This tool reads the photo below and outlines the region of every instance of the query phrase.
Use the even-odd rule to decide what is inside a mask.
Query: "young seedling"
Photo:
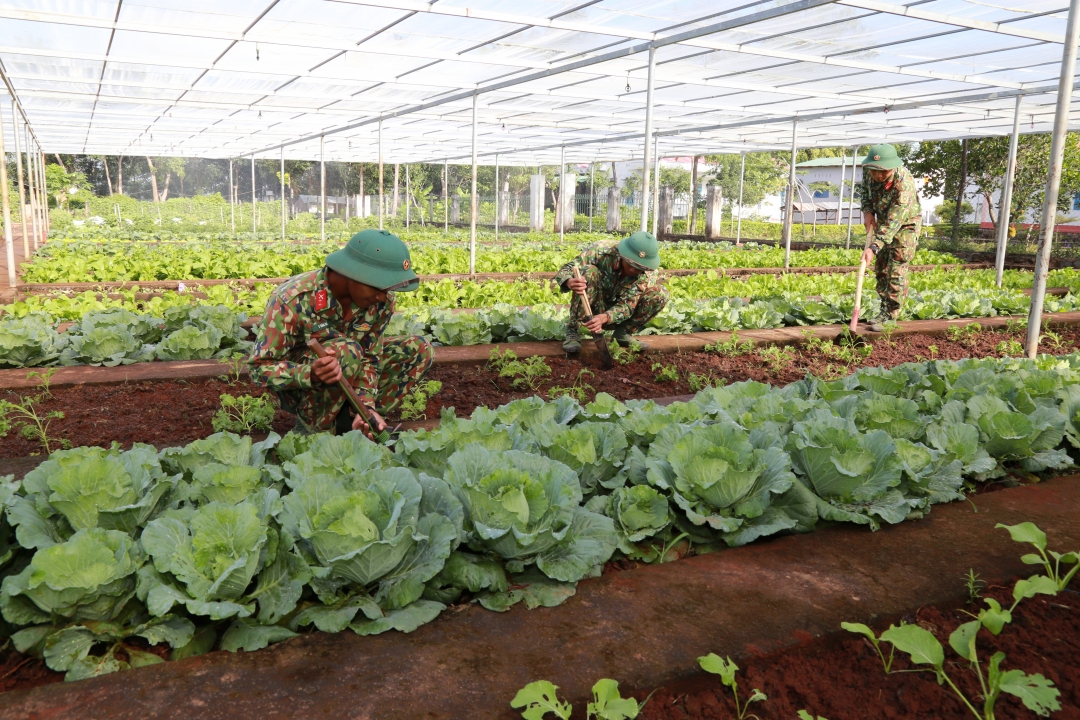
[[[891,649],[887,659],[880,645],[880,641],[872,629],[866,625],[861,623],[855,623],[841,622],[842,629],[865,636],[872,645],[878,654],[883,664],[883,669],[886,674],[890,674],[894,658],[895,648]]]
[[[996,351],[1003,356],[1010,357],[1016,357],[1022,355],[1024,351],[1023,345],[1018,341],[1014,339],[999,342],[996,347]]]
[[[708,656],[698,657],[699,666],[707,672],[719,675],[721,680],[722,684],[730,688],[735,700],[737,720],[744,720],[749,717],[761,720],[757,715],[747,713],[750,704],[767,700],[767,696],[758,689],[754,689],[750,697],[746,699],[745,703],[740,704],[737,682],[734,675],[738,670],[737,666],[730,658],[724,659],[711,652]]]
[[[520,389],[527,388],[533,392],[537,391],[544,378],[551,375],[551,368],[547,364],[545,358],[540,356],[534,356],[522,361],[514,359],[503,362],[499,371],[499,378],[511,378],[511,386]],[[511,351],[506,352],[512,355]]]
[[[269,394],[254,397],[249,395],[234,396],[227,394],[220,395],[221,407],[212,419],[211,423],[215,432],[227,431],[245,435],[257,429],[267,431],[271,429],[275,411],[274,405]]]
[[[63,439],[55,439],[49,436],[48,429],[52,421],[66,417],[62,411],[54,410],[40,415],[35,406],[41,402],[44,396],[22,397],[18,403],[0,399],[0,437],[5,437],[13,425],[18,424],[22,437],[40,443],[44,448],[46,454],[51,454],[53,444],[57,444],[60,448],[66,449],[71,447],[70,441]]]
[[[798,716],[799,720],[815,720],[815,716],[803,709],[798,710]],[[826,720],[828,719],[821,716],[816,716],[816,720]]]
[[[419,383],[412,392],[405,396],[402,401],[400,416],[404,420],[426,419],[426,409],[429,398],[441,391],[442,385],[441,381],[432,380]]]
[[[672,364],[653,363],[651,367],[652,371],[656,373],[655,379],[657,383],[670,382],[677,382],[679,378],[678,369]]]
[[[218,376],[230,386],[234,386],[240,382],[247,365],[247,357],[240,353],[233,353],[228,357],[219,361],[229,368],[226,375]]]
[[[531,682],[519,691],[509,705],[515,709],[525,708],[521,713],[524,720],[542,720],[550,714],[561,720],[570,720],[573,708],[570,703],[559,700],[557,696],[558,687],[545,680]],[[593,701],[587,705],[587,720],[633,720],[637,718],[648,699],[639,704],[635,698],[622,698],[618,689],[618,682],[611,679],[601,679],[592,688]]]
[[[50,368],[43,371],[34,371],[27,373],[26,379],[29,381],[37,381],[37,386],[41,391],[40,398],[49,399],[53,398],[51,391],[51,380],[56,371],[56,368]]]
[[[553,400],[563,395],[569,395],[582,404],[585,403],[588,393],[596,390],[589,384],[584,382],[585,376],[593,376],[594,372],[583,368],[579,372],[575,383],[569,387],[551,387],[549,390],[549,398]]]
[[[706,345],[703,349],[707,352],[713,352],[728,357],[735,357],[750,354],[753,350],[753,342],[749,340],[740,343],[737,331],[733,331],[727,341]]]
[[[969,597],[968,604],[974,605],[982,598],[981,591],[986,584],[973,569],[969,569],[968,573],[964,576],[966,589]]]
[[[632,341],[629,346],[625,348],[613,342],[609,344],[609,350],[614,361],[621,365],[627,365],[633,363],[640,355],[643,347],[636,341]]]
[[[932,360],[936,359],[936,356],[938,352],[938,347],[935,345],[928,346],[928,350],[930,354],[930,359]]]
[[[789,366],[795,360],[795,353],[793,348],[789,346],[780,347],[773,345],[759,351],[759,355],[763,358],[774,372],[779,371]]]
[[[1046,534],[1033,523],[1026,522],[1011,526],[998,524],[994,527],[1008,530],[1013,541],[1032,544],[1039,553],[1026,554],[1020,559],[1027,565],[1043,565],[1046,574],[1019,581],[1017,587],[1022,595],[1030,598],[1036,594],[1054,594],[1065,589],[1080,570],[1080,551],[1073,551],[1062,554],[1048,549]],[[1066,572],[1062,565],[1074,567]],[[1045,592],[1052,584],[1054,592]],[[1014,588],[1014,599],[1019,591]]]
[[[711,371],[705,374],[689,373],[687,377],[687,382],[691,390],[696,393],[707,387],[720,387],[727,383],[723,378],[717,378]]]
[[[982,330],[981,324],[974,322],[964,326],[954,325],[949,327],[946,333],[948,340],[955,342],[970,348],[974,343]]]
[[[501,351],[498,346],[494,346],[490,352],[487,367],[496,372],[500,372],[506,364],[517,360],[517,355],[512,350],[508,349]]]
[[[1009,318],[1006,322],[1006,333],[1010,334],[1027,331],[1026,330],[1028,322],[1026,318],[1018,320],[1017,319]]]
[[[899,325],[894,319],[886,322],[882,324],[883,329],[881,334],[885,343],[890,346],[893,346],[892,337],[895,332],[899,329]]]
[[[1041,335],[1040,342],[1045,342],[1052,347],[1059,350],[1064,346],[1064,341],[1060,334],[1049,330],[1047,330]]]

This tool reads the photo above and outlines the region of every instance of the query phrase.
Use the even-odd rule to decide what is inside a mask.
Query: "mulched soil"
[[[860,367],[873,366],[893,367],[902,363],[930,359],[956,359],[1004,355],[998,349],[999,343],[1013,341],[1023,344],[1025,331],[993,331],[989,329],[954,342],[947,337],[916,334],[897,337],[890,341],[879,339],[872,343],[872,354],[847,363],[825,353],[838,347],[829,343],[826,350],[792,346],[790,358],[771,359],[759,349],[745,355],[725,356],[714,353],[644,354],[628,365],[617,364],[613,370],[603,371],[597,359],[546,358],[552,374],[539,379],[534,389],[513,386],[514,379],[501,377],[489,367],[435,366],[425,379],[442,381],[444,389],[427,403],[426,418],[438,418],[442,407],[454,407],[457,414],[467,416],[478,406],[492,407],[535,394],[548,399],[552,388],[574,387],[583,368],[587,373],[581,376],[585,402],[591,401],[597,392],[606,392],[619,399],[667,397],[694,393],[701,388],[691,385],[691,375],[713,384],[753,380],[782,386],[804,378],[808,372],[827,379],[847,375]],[[1055,330],[1062,340],[1059,348],[1043,340],[1041,352],[1059,354],[1072,352],[1080,346],[1080,328],[1062,327]],[[678,380],[657,380],[659,372],[666,366],[674,366]]]
[[[801,709],[830,720],[864,720],[870,718],[970,720],[972,715],[947,685],[939,686],[932,672],[895,672],[914,668],[905,655],[897,652],[892,674],[886,675],[877,653],[867,640],[847,632],[814,640],[807,636],[801,645],[781,652],[755,657],[743,662],[736,677],[742,702],[756,688],[767,694],[768,700],[751,705],[749,711],[762,720],[792,720]],[[978,635],[977,652],[985,665],[995,652],[1004,652],[1007,656],[1001,668],[1041,674],[1059,688],[1062,709],[1051,716],[1057,720],[1080,720],[1080,613],[1080,594],[1068,591],[1053,597],[1039,596],[1022,602],[1013,613],[1013,621],[996,637],[983,628]],[[679,689],[660,688],[645,705],[641,720],[713,720],[737,717],[730,690],[720,684],[718,676],[704,676]],[[960,604],[949,608],[925,607],[901,619],[908,623],[916,623],[934,634],[946,649],[946,672],[979,710],[982,706],[977,677],[949,648],[948,637],[959,625],[972,619],[963,611],[978,612],[978,606]],[[1002,694],[996,706],[996,717],[1002,720],[1036,717],[1011,695]],[[995,587],[984,591],[982,596],[996,598],[1005,608],[1012,604],[1011,589]],[[878,635],[889,626],[888,621],[873,626]],[[648,694],[647,690],[633,693],[641,701]]]
[[[442,391],[429,400],[424,417],[438,418],[443,407],[453,407],[458,415],[469,415],[478,406],[492,407],[535,394],[548,399],[553,388],[571,388],[579,383],[586,403],[602,391],[621,399],[667,397],[694,393],[693,377],[713,384],[752,380],[782,385],[801,379],[809,372],[823,378],[841,377],[862,366],[892,366],[916,360],[1001,356],[998,345],[1006,341],[1024,342],[1022,329],[1011,332],[987,330],[960,340],[917,334],[873,342],[871,355],[847,363],[827,354],[832,346],[791,348],[791,358],[769,359],[763,349],[737,356],[724,356],[714,353],[644,354],[628,364],[604,372],[595,359],[545,358],[552,374],[540,378],[534,389],[513,386],[514,378],[502,377],[486,366],[435,365],[426,378],[443,382]],[[56,410],[65,414],[49,423],[49,436],[78,446],[109,446],[113,440],[128,448],[134,441],[160,445],[185,443],[212,434],[211,420],[220,406],[219,395],[262,395],[266,390],[245,381],[231,385],[218,379],[206,381],[139,382],[106,386],[92,385],[52,390],[53,397],[35,405],[40,416]],[[45,451],[41,444],[23,437],[16,428],[0,439],[0,458],[27,456]],[[1080,347],[1080,328],[1062,327],[1056,330],[1061,338],[1060,348],[1043,341],[1042,352],[1069,353]],[[273,424],[274,431],[283,434],[294,426],[294,417],[278,409]],[[40,391],[2,391],[0,398],[14,401]],[[663,367],[674,367],[678,377],[674,381],[656,379]],[[391,416],[394,424],[404,418]]]

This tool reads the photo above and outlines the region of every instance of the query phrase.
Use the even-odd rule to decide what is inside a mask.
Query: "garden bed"
[[[914,333],[892,338],[869,338],[872,350],[867,357],[837,358],[826,353],[851,352],[831,343],[810,348],[804,345],[771,358],[765,346],[737,356],[723,356],[713,352],[692,351],[642,355],[629,364],[603,371],[594,353],[584,353],[580,359],[567,359],[555,343],[544,343],[556,353],[544,359],[552,374],[538,378],[534,389],[513,387],[513,378],[500,377],[496,371],[480,363],[493,346],[453,348],[461,358],[456,362],[437,362],[425,379],[443,382],[443,390],[429,399],[424,414],[428,420],[438,419],[443,408],[453,407],[457,416],[469,416],[477,406],[494,407],[535,393],[548,400],[553,388],[573,388],[580,378],[583,402],[591,401],[598,392],[606,392],[621,400],[686,395],[696,391],[692,376],[701,382],[728,383],[751,380],[782,386],[811,374],[829,379],[866,366],[891,366],[919,360],[1001,356],[1000,343],[1023,342],[1023,330],[999,328],[950,340],[948,336]],[[77,445],[109,446],[113,440],[128,448],[134,442],[157,444],[180,444],[212,434],[211,419],[220,406],[219,395],[262,395],[266,390],[245,380],[231,385],[215,377],[226,371],[224,364],[207,364],[206,376],[186,379],[148,379],[58,387],[38,407],[39,414],[57,410],[66,415],[50,424],[50,435]],[[1064,355],[1080,347],[1080,327],[1058,325],[1059,347],[1044,339],[1041,352]],[[12,431],[0,441],[0,457],[25,457],[44,448]],[[39,392],[28,382],[21,387],[0,391],[0,398],[12,400]],[[281,435],[293,426],[295,418],[279,409],[272,428]],[[153,369],[164,362],[114,368],[80,368],[85,374],[119,372],[142,366]],[[535,342],[497,346],[510,351],[533,350]],[[674,367],[676,379],[657,380],[664,367]],[[403,418],[390,416],[395,424]]]

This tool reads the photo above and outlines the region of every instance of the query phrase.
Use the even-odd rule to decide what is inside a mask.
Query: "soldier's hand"
[[[315,360],[312,364],[312,373],[317,380],[325,384],[334,384],[341,380],[342,376],[341,368],[333,349],[326,349],[327,356]]]
[[[374,433],[383,431],[387,426],[385,420],[376,412],[372,410],[369,413],[371,418],[377,426],[373,430],[368,422],[358,415],[353,417],[352,430],[359,430],[370,439],[374,439]]]
[[[862,255],[862,261],[868,265],[873,265],[875,261],[875,254],[871,248],[867,247]]]
[[[864,214],[864,227],[867,233],[870,234],[874,232],[876,225],[876,219],[874,215],[870,213]]]
[[[587,286],[586,280],[583,278],[569,278],[566,282],[567,287],[573,292],[581,295],[585,294]]]
[[[591,320],[583,324],[585,328],[594,335],[598,334],[602,332],[603,325],[610,321],[610,316],[606,313],[602,313],[599,315],[593,316]]]

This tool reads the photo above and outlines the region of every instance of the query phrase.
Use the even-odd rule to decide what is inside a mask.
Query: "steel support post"
[[[255,158],[252,154],[251,161],[251,170],[252,190],[253,206],[252,211],[253,229],[253,233],[257,235],[258,229],[257,223],[256,200],[256,191]]]
[[[838,204],[835,224],[840,225],[841,221],[844,187],[844,182],[846,171],[846,149],[842,147],[842,154],[841,175],[839,189]]]
[[[646,105],[646,116],[642,174],[641,214],[640,231],[648,230],[648,206],[651,141],[653,130],[653,111],[654,77],[656,47],[650,47],[649,54]]]
[[[741,155],[739,194],[739,199],[738,203],[739,211],[736,234],[736,245],[741,244],[741,223],[743,208],[743,196],[745,172],[745,160],[746,154],[744,151]]]
[[[229,161],[229,197],[231,217],[231,230],[234,237],[236,232],[235,225],[235,209],[233,183],[233,162],[231,158]]]
[[[47,198],[47,180],[45,172],[46,160],[44,152],[39,149],[41,161],[41,177],[42,187],[46,193],[46,202],[43,203],[45,237],[47,237],[51,228],[51,218],[49,212]]]
[[[653,171],[654,175],[653,180],[652,201],[652,234],[657,237],[658,227],[659,199],[660,181],[660,160],[658,146],[659,136],[655,134],[653,148]]]
[[[495,228],[495,240],[498,241],[499,233],[500,206],[501,192],[499,180],[499,156],[497,152],[495,155],[495,180],[494,184],[495,194],[495,200],[494,204],[495,212],[494,224]]]
[[[477,114],[478,94],[474,92],[472,106],[471,145],[471,182],[470,205],[470,254],[469,271],[470,275],[475,275],[476,239],[477,211],[478,205],[476,196],[477,192]]]
[[[853,146],[851,189],[849,196],[849,202],[848,207],[849,211],[849,215],[846,239],[845,244],[845,249],[850,249],[851,236],[852,230],[854,206],[855,175],[857,168],[857,151],[859,146]]]
[[[7,173],[6,150],[4,144],[4,136],[2,120],[2,115],[0,115],[0,207],[4,228],[4,237],[8,274],[8,284],[10,289],[14,290],[17,284],[16,265],[10,208],[9,187]]]
[[[286,192],[285,171],[284,146],[282,146],[280,157],[280,187],[281,217],[281,238],[285,241],[286,231]]]
[[[410,228],[411,220],[411,209],[410,205],[411,191],[409,164],[405,162],[405,172],[406,190],[405,194],[406,214],[406,229]]]
[[[321,240],[325,241],[326,192],[325,146],[325,136],[320,136],[320,236]]]
[[[784,245],[784,266],[785,270],[789,269],[790,263],[790,247],[793,221],[794,199],[796,188],[796,171],[795,167],[797,155],[797,119],[792,123],[792,136],[791,157],[789,165],[789,174],[787,190],[785,201],[785,213],[782,234]]]
[[[380,120],[378,124],[378,160],[379,190],[378,194],[379,212],[379,229],[383,229],[384,225],[384,202],[383,198],[384,190],[384,168],[382,148],[382,121]]]
[[[1038,348],[1057,207],[1070,109],[1080,27],[1080,0],[1071,0],[1061,66],[1058,92],[1049,162],[1049,169],[1042,218],[1040,245],[1035,262],[1034,284],[1027,330],[1026,354],[1028,358],[1035,358]]]
[[[36,207],[36,197],[33,189],[36,184],[32,162],[30,136],[28,122],[24,126],[25,155],[27,192],[27,206],[26,210],[30,215],[30,221],[33,239],[33,245],[35,252],[38,248],[38,227]]]
[[[448,234],[448,209],[449,205],[448,190],[448,158],[444,162],[443,187],[444,217],[444,234]]]
[[[1000,198],[996,250],[996,287],[1000,288],[1002,284],[1011,211],[1011,201],[1018,144],[1020,113],[1022,96],[1016,96],[1014,119],[1012,134],[1010,139],[1009,152],[1006,173]]]
[[[30,256],[29,241],[26,218],[27,208],[25,200],[23,164],[19,137],[17,113],[14,99],[13,97],[11,103],[13,132],[17,170],[17,181],[19,193],[19,210],[21,225],[24,254],[24,261],[29,260]]]
[[[560,241],[564,240],[564,232],[566,213],[565,203],[566,199],[566,190],[564,186],[566,180],[565,163],[565,145],[560,150],[559,187],[559,198],[555,220],[559,227]]]
[[[594,186],[595,162],[590,162],[590,173],[589,196],[589,232],[593,232],[594,195],[595,197]]]

